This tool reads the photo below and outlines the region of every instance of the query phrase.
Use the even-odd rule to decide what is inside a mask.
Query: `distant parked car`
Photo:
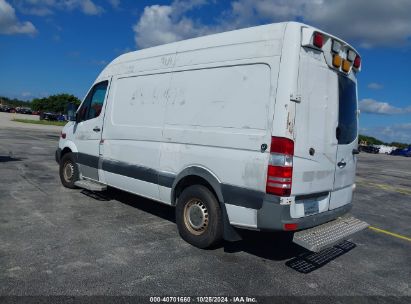
[[[389,154],[394,150],[397,148],[393,146],[381,145],[375,145],[375,147],[379,148],[379,153],[382,154]]]
[[[67,120],[65,116],[66,115],[61,114],[58,114],[56,118],[57,121],[66,121]]]
[[[32,111],[32,113],[30,114],[35,115],[40,115],[40,112],[38,111]]]
[[[25,108],[21,107],[21,108],[16,109],[16,112],[23,114],[31,114],[32,112],[30,108]]]
[[[7,105],[3,105],[0,107],[0,111],[3,112],[9,112],[14,113],[15,111],[15,109]]]
[[[44,112],[40,113],[40,120],[43,120],[56,121],[59,115],[54,113],[48,112]]]
[[[359,147],[359,151],[375,154],[378,154],[379,152],[379,148],[377,147],[372,146],[360,145]]]
[[[407,147],[409,148],[401,149],[397,149],[391,152],[390,155],[396,155],[408,157],[411,157],[411,146]]]

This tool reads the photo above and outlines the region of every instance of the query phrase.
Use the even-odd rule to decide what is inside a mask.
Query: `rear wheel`
[[[179,232],[182,238],[189,243],[200,248],[206,248],[217,244],[222,240],[223,230],[221,210],[219,203],[213,193],[207,188],[201,185],[194,185],[185,189],[180,196],[176,208],[176,221]]]
[[[79,179],[79,172],[78,167],[75,161],[74,157],[72,153],[68,153],[64,154],[60,161],[60,168],[59,173],[61,181],[64,187],[70,188],[73,189],[77,187],[73,184]]]

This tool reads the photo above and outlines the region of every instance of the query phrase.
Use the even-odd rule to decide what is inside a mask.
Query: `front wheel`
[[[185,189],[180,196],[176,208],[176,221],[179,232],[182,238],[189,243],[199,248],[206,248],[217,244],[222,240],[223,230],[221,210],[219,203],[213,193],[207,188],[201,185],[194,185]]]
[[[60,179],[64,187],[72,189],[76,188],[77,187],[73,184],[79,179],[79,172],[78,167],[75,161],[74,156],[72,153],[67,153],[61,158],[60,163],[60,169],[59,171]]]

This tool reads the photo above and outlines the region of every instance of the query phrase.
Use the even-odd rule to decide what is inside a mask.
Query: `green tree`
[[[375,138],[370,136],[360,135],[359,136],[359,142],[363,142],[363,141],[368,143],[368,145],[379,145],[383,144],[383,142]]]
[[[359,135],[359,142],[367,142],[368,145],[382,145],[382,144],[390,146],[394,146],[400,148],[405,148],[409,146],[411,144],[397,142],[385,143],[371,136]]]
[[[5,97],[0,96],[0,104],[5,105],[7,105],[13,107],[30,107],[30,103],[27,101],[20,100],[15,98],[13,99],[12,99]]]
[[[407,146],[411,146],[409,144],[396,142],[393,142],[388,145],[399,147],[397,148],[403,149],[409,147]]]
[[[52,95],[46,98],[32,99],[31,106],[33,110],[45,112],[66,113],[67,111],[68,104],[71,103],[75,104],[76,106],[80,105],[81,101],[73,95],[69,94],[60,94],[56,95]]]

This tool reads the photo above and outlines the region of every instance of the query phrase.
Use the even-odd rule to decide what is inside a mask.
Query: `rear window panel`
[[[358,130],[357,104],[356,89],[356,83],[348,78],[340,74],[338,77],[339,91],[339,121],[338,125],[337,134],[338,144],[343,145],[352,143],[356,139]]]

